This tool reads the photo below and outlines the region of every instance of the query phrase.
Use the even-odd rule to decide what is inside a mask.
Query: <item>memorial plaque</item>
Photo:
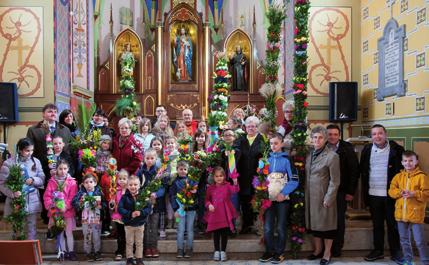
[[[377,100],[383,101],[385,97],[396,95],[401,96],[405,96],[404,67],[404,48],[405,28],[404,24],[399,27],[397,22],[395,19],[391,18],[386,25],[383,32],[383,36],[378,41],[378,55],[379,73],[377,95]]]

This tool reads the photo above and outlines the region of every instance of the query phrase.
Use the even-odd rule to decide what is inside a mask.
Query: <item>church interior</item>
[[[25,137],[28,128],[41,120],[42,106],[51,102],[58,106],[58,113],[68,108],[78,115],[91,115],[96,106],[106,112],[113,125],[119,120],[117,101],[124,98],[124,66],[130,59],[133,87],[129,104],[145,117],[154,118],[156,105],[164,105],[172,121],[180,120],[183,109],[191,109],[195,120],[207,119],[211,110],[210,99],[215,83],[214,76],[220,53],[228,59],[228,69],[232,75],[227,113],[231,115],[236,108],[257,113],[266,106],[266,99],[260,94],[260,88],[269,81],[270,51],[276,50],[278,56],[275,81],[281,88],[281,95],[275,98],[275,122],[282,124],[282,103],[296,100],[298,95],[305,95],[304,109],[307,114],[303,120],[309,128],[334,122],[344,128],[343,137],[352,143],[358,153],[370,139],[371,126],[377,123],[386,126],[389,139],[394,140],[405,148],[419,153],[420,168],[429,173],[429,2],[425,0],[312,0],[302,29],[296,26],[303,18],[297,17],[299,0],[91,0],[0,0],[0,82],[15,83],[17,88],[17,118],[15,122],[2,124],[0,131],[1,142],[6,142],[12,152],[19,138]],[[266,14],[272,4],[284,4],[285,18],[280,27],[280,41],[270,42],[270,22]],[[366,238],[361,242],[348,243],[350,249],[369,249],[369,222],[367,217],[366,222],[356,221],[355,238]],[[349,207],[355,210],[350,217],[369,216],[358,194]],[[352,114],[336,113],[341,105]],[[1,222],[0,233],[9,227]],[[3,108],[11,102],[0,99]],[[299,83],[306,84],[300,91]],[[303,70],[304,76],[296,74]]]

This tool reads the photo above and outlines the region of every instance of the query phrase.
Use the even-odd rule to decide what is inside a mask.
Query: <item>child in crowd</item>
[[[165,155],[167,155],[169,160],[170,161],[165,173],[163,174],[164,182],[167,183],[167,193],[169,189],[177,175],[177,164],[180,153],[178,151],[178,145],[176,137],[168,137],[165,142]],[[169,198],[166,198],[166,211],[161,215],[160,229],[161,233],[160,237],[165,239],[165,212],[167,215],[168,225],[170,228],[174,228],[174,212],[171,204]]]
[[[429,199],[429,177],[418,167],[418,157],[416,153],[412,151],[405,151],[402,155],[402,164],[404,168],[400,173],[396,174],[392,181],[388,192],[390,197],[396,200],[395,211],[395,218],[398,224],[398,228],[400,236],[400,241],[405,260],[403,264],[414,264],[413,257],[413,249],[410,241],[412,229],[414,239],[417,247],[422,264],[429,264],[429,250],[425,236],[424,222],[426,205]]]
[[[223,131],[222,140],[220,145],[222,166],[226,173],[226,177],[227,181],[233,184],[233,178],[238,177],[238,173],[233,164],[230,168],[230,162],[235,163],[238,159],[240,152],[239,150],[233,150],[233,146],[236,136],[234,130],[228,128]],[[231,196],[231,201],[237,213],[240,213],[240,209],[239,198],[238,193],[233,193]],[[238,233],[237,229],[240,223],[240,215],[234,221],[235,228],[235,233]],[[230,159],[230,156],[233,156],[234,159]],[[232,176],[233,173],[236,176]]]
[[[82,180],[82,186],[76,195],[73,200],[73,205],[76,211],[81,213],[81,220],[84,239],[84,250],[86,253],[88,261],[102,261],[100,250],[101,248],[101,226],[100,222],[102,214],[102,210],[106,208],[105,202],[103,198],[101,189],[97,184],[97,176],[95,172],[87,171]]]
[[[198,183],[190,179],[187,174],[189,166],[187,162],[183,161],[179,161],[177,164],[177,176],[170,188],[169,193],[171,206],[175,212],[174,216],[178,219],[177,238],[177,258],[191,258],[193,251],[193,238],[194,236],[193,229],[197,206],[197,187]],[[185,190],[192,189],[194,199],[193,202],[187,205],[183,205],[180,201],[180,197],[184,197],[181,193]],[[187,233],[187,241],[185,247],[184,241],[185,229]]]
[[[35,241],[37,232],[36,229],[37,217],[41,212],[43,207],[39,193],[39,189],[43,188],[45,176],[40,161],[32,156],[34,148],[34,145],[31,139],[27,138],[21,138],[17,144],[17,151],[18,153],[16,157],[12,157],[3,162],[3,164],[0,170],[0,192],[6,196],[6,200],[4,208],[4,216],[6,217],[13,213],[11,206],[12,199],[17,198],[23,195],[25,201],[26,209],[25,207],[26,219],[27,239]],[[10,172],[10,167],[17,164],[22,168],[24,179],[24,186],[22,191],[12,191],[7,186],[7,182]]]
[[[178,139],[184,139],[189,136],[186,126],[183,120],[179,120],[178,122],[177,120],[175,131],[175,135],[177,138]]]
[[[213,232],[214,246],[215,250],[213,258],[216,261],[226,261],[227,259],[226,250],[229,232],[235,230],[233,219],[237,217],[237,214],[234,207],[231,202],[231,196],[239,191],[238,183],[236,178],[233,179],[233,186],[226,181],[225,170],[221,167],[218,166],[213,169],[214,183],[208,187],[205,202],[205,206],[208,210],[205,217],[207,224],[207,232]]]
[[[204,217],[205,209],[204,203],[208,180],[207,179],[207,175],[206,170],[202,170],[199,177],[198,190],[198,201],[199,203],[197,213],[198,223],[197,228],[198,226],[199,233],[203,234],[206,230]],[[194,135],[193,144],[193,156],[196,157],[197,153],[201,151],[203,152],[206,150],[208,137],[207,138],[207,133],[198,129]],[[195,160],[200,162],[202,168],[202,161],[197,159]]]
[[[110,185],[109,181],[103,180],[108,176],[106,173],[108,166],[110,158],[112,158],[111,150],[112,144],[112,138],[108,135],[101,135],[99,143],[99,147],[96,153],[96,160],[97,164],[96,171],[98,176],[102,176],[100,183],[101,188],[105,187],[103,193],[106,199],[108,190],[107,186],[111,186]],[[110,236],[110,229],[111,219],[109,214],[103,215],[101,236]],[[108,185],[104,185],[105,182]],[[109,201],[109,199],[106,200]]]
[[[61,160],[66,160],[69,166],[68,173],[70,176],[74,176],[75,172],[74,166],[73,165],[73,161],[69,153],[63,150],[65,145],[62,137],[60,136],[55,136],[53,139],[53,147],[54,153],[57,163]],[[56,169],[55,169],[51,172],[51,176],[54,176],[56,173]]]
[[[158,244],[158,227],[160,215],[159,212],[165,212],[165,188],[163,184],[159,189],[151,194],[150,197],[151,200],[154,205],[151,213],[148,217],[145,228],[144,235],[144,245],[143,243],[144,251],[144,257],[150,258],[151,257],[155,258],[159,257]],[[157,152],[153,149],[148,149],[144,155],[144,164],[142,165],[136,175],[142,180],[144,179],[142,187],[148,186],[150,182],[154,180],[157,175],[158,169],[155,164],[157,157]]]
[[[155,164],[159,169],[161,166],[161,158],[163,155],[163,142],[162,138],[158,137],[154,137],[151,142],[150,144],[150,148],[154,149],[156,151],[157,155],[157,159]]]
[[[128,179],[129,175],[126,170],[123,169],[118,172],[117,177],[117,181],[116,194],[114,198],[114,204],[109,203],[109,207],[111,210],[111,220],[115,223],[116,229],[117,250],[115,252],[115,260],[120,261],[125,255],[126,241],[125,234],[124,225],[122,221],[122,217],[118,211],[118,206],[120,201],[122,197],[125,193],[127,189]]]
[[[208,131],[207,129],[207,125],[205,121],[206,120],[202,120],[198,122],[198,125],[197,130],[199,130],[205,133],[209,132]]]
[[[56,174],[49,179],[44,195],[44,206],[48,211],[49,223],[48,227],[50,228],[55,225],[54,217],[55,211],[60,211],[64,219],[66,225],[64,230],[57,237],[59,240],[60,249],[59,258],[61,260],[68,259],[66,260],[76,261],[77,259],[74,249],[74,244],[73,231],[76,227],[75,215],[75,211],[72,205],[72,201],[77,192],[78,188],[76,180],[69,175],[69,163],[65,160],[59,160],[57,163],[57,167]],[[66,247],[65,236],[67,239],[67,245]],[[60,199],[63,203],[59,204]],[[55,148],[55,141],[54,143],[54,150]],[[63,208],[58,208],[59,206]]]
[[[108,162],[112,155],[111,153],[112,141],[111,137],[108,135],[101,135],[99,143],[99,147],[96,153],[96,160],[97,164],[96,171],[98,175],[102,175],[107,169]]]
[[[153,134],[156,136],[161,137],[165,142],[165,138],[169,136],[174,136],[174,133],[171,127],[170,126],[170,121],[168,116],[164,114],[163,114],[159,116],[157,121],[153,130]]]
[[[152,140],[155,136],[151,133],[152,128],[151,121],[147,118],[142,118],[142,119],[138,125],[138,128],[139,132],[134,135],[136,140],[140,142],[143,148],[144,152],[150,148],[150,145]]]
[[[142,209],[136,208],[136,202],[140,187],[140,180],[136,175],[131,175],[128,179],[128,189],[122,197],[119,204],[118,209],[119,214],[122,216],[122,220],[125,226],[126,242],[126,256],[127,260],[126,265],[134,265],[133,258],[133,245],[135,244],[135,249],[136,265],[143,265],[142,257],[143,255],[143,248],[144,226],[151,211],[151,204],[149,203]]]
[[[265,210],[264,217],[264,232],[265,252],[259,260],[261,262],[266,262],[270,261],[274,264],[278,264],[284,261],[285,258],[283,254],[285,249],[286,241],[286,223],[290,204],[288,195],[293,192],[298,186],[298,178],[296,173],[292,173],[291,165],[286,153],[282,152],[282,147],[283,139],[282,135],[278,133],[274,133],[270,140],[270,144],[271,152],[268,159],[269,167],[268,174],[269,185],[268,189],[269,197],[272,202],[270,207]],[[277,224],[277,238],[274,237],[275,224]]]

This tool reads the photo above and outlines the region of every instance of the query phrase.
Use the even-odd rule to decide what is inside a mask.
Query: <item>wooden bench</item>
[[[4,240],[0,240],[0,264],[42,264],[42,254],[39,240],[28,240],[18,241]]]

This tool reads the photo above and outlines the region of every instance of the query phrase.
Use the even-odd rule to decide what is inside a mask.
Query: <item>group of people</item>
[[[99,130],[101,135],[96,154],[97,169],[83,171],[79,160],[69,147],[70,140],[80,134],[73,112],[64,109],[57,122],[57,106],[48,103],[43,109],[43,120],[28,129],[27,137],[17,142],[17,155],[4,162],[0,170],[0,191],[7,196],[5,215],[11,214],[10,201],[24,193],[26,201],[28,239],[36,239],[36,223],[39,212],[49,227],[53,227],[53,210],[60,191],[65,205],[62,211],[66,228],[56,235],[61,250],[59,258],[73,260],[77,258],[74,250],[73,231],[80,222],[84,236],[84,249],[89,260],[100,260],[101,237],[114,231],[117,241],[115,260],[126,258],[127,264],[143,264],[142,258],[159,258],[158,240],[166,238],[166,228],[177,228],[177,258],[190,258],[193,253],[194,224],[205,232],[213,232],[214,249],[213,260],[227,261],[226,249],[229,235],[238,231],[245,234],[254,232],[255,215],[251,202],[255,192],[252,182],[264,151],[262,142],[268,137],[270,146],[268,178],[283,183],[279,189],[269,189],[271,205],[265,212],[263,230],[265,250],[259,261],[277,264],[284,260],[290,203],[289,196],[301,185],[305,186],[305,214],[307,231],[313,235],[314,252],[307,259],[320,259],[320,264],[329,264],[332,257],[339,257],[344,243],[346,203],[352,200],[360,176],[373,223],[374,249],[364,260],[371,261],[384,258],[384,222],[387,223],[391,259],[400,264],[411,264],[413,259],[410,238],[411,227],[423,264],[429,264],[429,257],[423,231],[423,222],[426,204],[429,197],[429,178],[418,168],[418,156],[412,151],[406,151],[395,142],[388,140],[386,128],[379,124],[373,125],[371,132],[372,143],[366,145],[362,152],[360,163],[351,144],[340,139],[340,128],[336,125],[313,127],[310,135],[312,146],[307,158],[305,183],[300,183],[291,158],[291,142],[293,103],[284,103],[283,110],[285,119],[276,132],[266,133],[257,116],[247,116],[241,108],[236,109],[220,134],[220,149],[222,160],[209,175],[204,169],[196,182],[189,174],[189,163],[180,159],[179,141],[191,138],[188,152],[196,154],[207,149],[209,137],[205,121],[195,121],[191,109],[183,110],[182,119],[176,122],[173,130],[165,106],[157,106],[155,120],[138,116],[135,122],[124,117],[118,122],[118,132],[109,127],[107,117],[101,109],[94,113],[89,130]],[[25,185],[31,188],[21,192],[13,192],[6,187],[9,169],[12,164],[19,164],[26,171]],[[142,205],[138,200],[139,194],[159,178],[163,181],[150,194],[149,203]],[[196,196],[185,208],[180,199],[185,188]],[[238,175],[231,172],[229,163],[231,155],[235,158]],[[56,162],[54,167],[46,155],[51,145]],[[106,173],[113,163],[118,168],[114,176]],[[169,162],[165,169],[165,156]],[[131,130],[136,125],[138,132]]]

